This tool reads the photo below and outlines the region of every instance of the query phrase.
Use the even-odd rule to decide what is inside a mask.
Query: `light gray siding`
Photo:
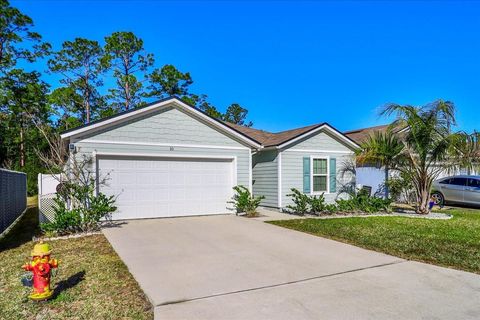
[[[74,140],[81,140],[85,139],[92,140],[114,141],[152,143],[164,143],[198,145],[208,145],[238,147],[243,147],[244,145],[230,137],[206,124],[201,120],[193,117],[175,108],[170,108],[158,110],[104,129],[78,137]]]
[[[353,177],[349,175],[342,176],[340,173],[343,163],[348,160],[351,156],[344,153],[327,153],[315,152],[317,153],[307,152],[309,153],[290,151],[286,150],[281,153],[282,161],[282,207],[286,207],[287,205],[292,204],[291,198],[286,196],[291,192],[291,188],[295,188],[303,192],[303,158],[313,156],[336,158],[337,178],[337,186],[336,188],[337,192],[328,194],[324,194],[325,198],[328,203],[333,203],[337,197],[341,186],[351,181]]]
[[[250,149],[246,146],[230,137],[212,128],[198,119],[174,108],[155,112],[111,127],[72,139],[77,149],[77,157],[84,155],[91,156],[94,151],[99,152],[130,154],[149,154],[175,156],[193,156],[206,157],[210,156],[223,157],[236,157],[237,173],[237,184],[249,187]]]
[[[315,150],[341,151],[353,151],[345,145],[345,142],[341,142],[335,137],[323,131],[321,131],[315,135],[303,140],[298,142],[293,145],[288,147],[290,149]]]
[[[252,158],[253,172],[253,193],[256,197],[261,195],[265,196],[261,203],[262,206],[274,207],[278,207],[278,153],[275,149],[270,151],[262,151],[254,154]]]

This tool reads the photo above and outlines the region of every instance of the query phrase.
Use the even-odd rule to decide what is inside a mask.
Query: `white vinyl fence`
[[[40,223],[43,223],[52,221],[54,216],[54,207],[55,203],[54,200],[56,196],[57,190],[57,186],[60,184],[59,180],[60,180],[58,175],[44,174],[38,174],[38,197],[39,215],[39,219]]]
[[[0,234],[8,228],[26,209],[27,197],[27,178],[25,173],[7,170],[5,169],[0,169]]]

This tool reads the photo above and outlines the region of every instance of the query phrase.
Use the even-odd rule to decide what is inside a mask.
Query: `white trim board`
[[[250,192],[251,195],[253,195],[253,176],[252,159],[252,152],[250,148],[249,151],[249,158],[248,162],[249,168],[249,177],[248,188]]]
[[[196,148],[214,149],[237,150],[251,150],[250,148],[242,147],[227,146],[205,145],[181,144],[172,143],[172,144],[167,143],[145,142],[120,141],[96,140],[88,139],[83,140],[79,140],[73,143],[91,143],[106,144],[125,145],[148,146],[156,146],[173,147]]]
[[[311,155],[310,158],[310,195],[330,194],[330,178],[329,180],[330,174],[330,156],[319,156]],[[325,191],[314,191],[313,188],[313,179],[314,175],[313,170],[313,160],[316,159],[321,159],[321,160],[325,159],[327,162],[327,169],[326,180],[327,190]]]
[[[160,108],[174,107],[195,115],[213,127],[214,127],[233,136],[247,144],[253,147],[260,149],[262,148],[261,144],[241,134],[224,124],[211,118],[200,111],[188,105],[177,98],[172,98],[151,105],[134,111],[118,115],[118,116],[85,126],[72,131],[61,134],[61,138],[64,139],[74,137],[80,134],[104,127],[119,123],[125,120],[125,119],[135,117],[140,115],[158,110]]]
[[[282,161],[281,152],[278,152],[277,159],[277,190],[278,188],[277,193],[278,200],[277,198],[278,206],[280,208],[282,208],[282,193],[283,195],[282,188]]]
[[[92,157],[111,156],[138,157],[161,158],[176,158],[183,159],[181,158],[190,159],[208,159],[229,160],[236,160],[236,156],[222,155],[204,155],[182,154],[160,153],[142,153],[120,152],[101,152],[96,151],[92,152]]]
[[[315,153],[332,153],[345,154],[349,154],[353,155],[354,153],[353,151],[337,150],[338,151],[330,150],[323,150],[305,149],[287,149],[281,152],[296,152]]]

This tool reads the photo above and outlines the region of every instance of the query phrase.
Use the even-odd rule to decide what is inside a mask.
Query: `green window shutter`
[[[336,177],[337,173],[336,166],[336,158],[330,158],[330,191],[331,193],[335,193],[336,191]]]
[[[310,157],[304,157],[303,160],[303,192],[306,194],[310,193]]]

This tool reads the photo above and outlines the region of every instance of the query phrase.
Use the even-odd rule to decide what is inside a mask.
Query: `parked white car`
[[[480,176],[466,175],[460,175],[456,176],[453,176],[440,179],[434,182],[432,188],[432,197],[436,205],[442,205],[446,203],[451,203],[475,205],[480,205]]]

